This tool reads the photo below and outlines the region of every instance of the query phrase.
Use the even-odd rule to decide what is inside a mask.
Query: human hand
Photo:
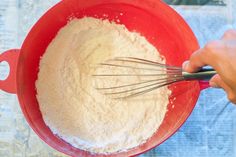
[[[196,72],[202,67],[206,65],[209,65],[213,67],[217,72],[218,73],[209,80],[210,86],[218,88],[223,88],[226,92],[229,100],[234,103],[236,104],[236,30],[228,30],[220,40],[212,41],[208,43],[202,48],[193,53],[191,57],[190,56],[190,60],[183,63],[183,69],[187,72]]]

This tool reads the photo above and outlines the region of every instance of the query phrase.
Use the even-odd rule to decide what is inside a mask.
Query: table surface
[[[193,112],[185,124],[181,127],[177,133],[164,143],[158,147],[140,156],[143,157],[155,157],[153,156],[163,157],[236,157],[236,107],[229,102],[223,90],[210,88],[201,92],[198,102]],[[0,91],[0,157],[66,157],[64,155],[51,148],[42,142],[33,131],[29,127],[24,118],[20,109],[18,101],[15,95],[10,94]],[[46,10],[58,2],[58,0],[0,0],[0,53],[11,48],[19,48],[31,27]],[[221,0],[225,5],[212,5],[218,1],[211,0],[211,5],[195,6],[171,6],[175,9],[182,15],[191,27],[196,35],[202,47],[208,41],[220,38],[227,29],[236,27],[236,16],[233,12],[236,8],[235,0]],[[0,63],[0,78],[3,79],[7,74],[9,69],[6,63]]]

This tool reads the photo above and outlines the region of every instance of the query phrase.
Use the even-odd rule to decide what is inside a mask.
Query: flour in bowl
[[[103,84],[109,84],[109,80],[104,79],[100,80],[91,77],[99,71],[96,65],[109,59],[117,57],[136,57],[159,62],[165,63],[156,48],[138,33],[131,32],[123,25],[112,23],[107,20],[103,20],[87,17],[80,19],[75,19],[69,22],[66,26],[62,28],[48,47],[41,60],[39,69],[38,78],[36,82],[37,96],[43,118],[48,127],[58,136],[75,147],[95,153],[101,153],[105,154],[123,151],[133,148],[142,144],[146,141],[157,131],[163,120],[167,109],[168,99],[170,92],[167,87],[164,87],[133,99],[113,99],[103,94],[93,87],[100,83]],[[140,78],[132,78],[137,80]]]

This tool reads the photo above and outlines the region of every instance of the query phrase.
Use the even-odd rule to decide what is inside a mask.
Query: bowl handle
[[[6,92],[15,94],[17,91],[16,80],[16,76],[17,66],[20,49],[11,49],[6,51],[1,54],[0,55],[0,62],[5,61],[9,64],[10,71],[9,72],[8,77],[4,80],[0,80],[0,89]]]
[[[210,87],[209,82],[210,81],[202,80],[200,82],[199,80],[200,90],[203,90]]]

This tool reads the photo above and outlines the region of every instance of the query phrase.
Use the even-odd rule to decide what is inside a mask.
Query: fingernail
[[[188,65],[188,61],[186,61],[182,64],[182,68],[185,70],[186,70]]]
[[[214,82],[209,82],[209,85],[214,88],[219,88],[219,86]]]

